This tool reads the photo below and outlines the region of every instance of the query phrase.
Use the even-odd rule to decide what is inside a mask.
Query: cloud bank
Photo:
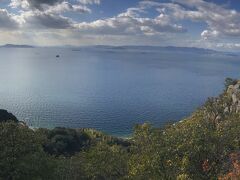
[[[134,7],[130,7],[124,11],[111,17],[103,17],[90,21],[82,21],[81,15],[90,16],[94,13],[92,8],[93,6],[95,11],[98,6],[105,1],[95,0],[11,0],[7,8],[0,8],[0,30],[2,34],[8,31],[15,31],[21,34],[29,34],[24,37],[33,38],[32,42],[37,42],[37,38],[41,42],[42,36],[47,34],[49,38],[48,44],[63,44],[82,45],[83,43],[92,44],[111,44],[117,39],[119,40],[115,43],[130,44],[134,44],[137,40],[154,44],[164,45],[167,42],[174,44],[178,44],[182,42],[183,46],[200,44],[197,46],[203,46],[211,44],[215,48],[239,48],[238,43],[232,41],[232,39],[240,40],[240,12],[223,5],[216,4],[202,0],[174,0],[164,3],[158,1],[148,0],[141,1]],[[192,37],[191,23],[202,23],[204,25],[198,34]]]

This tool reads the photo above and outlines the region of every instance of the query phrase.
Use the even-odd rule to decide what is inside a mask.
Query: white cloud
[[[65,0],[11,0],[10,4],[8,5],[13,8],[17,8],[19,7],[25,9],[36,9],[41,10],[45,9],[46,6],[53,6],[57,4],[61,3]]]
[[[201,33],[201,37],[205,40],[209,40],[207,39],[212,38],[218,37],[219,33],[218,31],[214,30],[205,30]]]
[[[47,11],[46,9],[45,12],[45,13],[49,14],[51,13],[55,14],[59,14],[65,12],[70,11],[82,13],[91,13],[91,10],[85,6],[83,5],[73,5],[68,2],[63,2],[59,4],[56,4],[58,5],[48,7]]]
[[[25,29],[36,29],[40,28],[45,29],[68,29],[73,28],[73,26],[74,22],[69,18],[59,15],[44,13],[46,12],[36,11],[29,11],[22,13],[21,16],[18,17],[24,20],[23,21],[22,28]]]
[[[233,49],[240,49],[240,43],[217,43],[216,46],[220,48]]]
[[[14,19],[14,15],[10,14],[6,9],[0,9],[0,29],[16,29],[18,26],[18,22]]]
[[[134,17],[132,18],[136,17],[140,17],[139,13],[144,13],[145,12],[144,9],[138,8],[128,8],[126,11],[126,12],[121,13],[117,16],[120,17]]]
[[[156,7],[159,12],[166,14],[177,21],[178,20],[187,20],[204,22],[208,25],[208,29],[202,30],[201,36],[206,40],[211,38],[215,38],[219,36],[240,36],[240,13],[234,10],[212,3],[201,0],[173,0],[173,3],[163,3],[152,1],[143,1],[139,4],[143,7]]]
[[[230,9],[208,2],[201,0],[174,0],[174,2],[176,2],[182,5],[188,6],[197,10],[193,11],[198,14],[198,18],[197,19],[191,16],[188,16],[188,18],[206,22],[208,26],[207,30],[203,31],[202,35],[207,35],[208,37],[212,36],[213,37],[217,37],[217,35],[230,36],[240,36],[240,13],[234,10]],[[205,38],[206,40],[206,36],[202,36]]]
[[[29,4],[27,0],[11,0],[10,4],[8,5],[12,8],[18,8],[19,7],[25,9],[29,8],[30,5]]]
[[[123,38],[125,43],[129,39],[129,43],[144,39],[143,43],[146,43],[148,39],[153,42],[157,42],[157,39],[161,39],[160,45],[162,43],[164,38],[171,37],[168,41],[172,38],[172,42],[176,44],[188,45],[185,40],[191,34],[186,31],[192,28],[186,23],[183,27],[182,22],[198,22],[205,23],[206,27],[201,29],[199,35],[194,37],[196,44],[192,43],[194,46],[209,45],[209,47],[223,47],[223,43],[225,47],[238,47],[237,43],[225,43],[226,39],[236,38],[240,38],[240,12],[230,9],[226,6],[222,6],[202,0],[173,0],[167,3],[159,1],[147,0],[142,1],[134,7],[130,7],[125,11],[114,16],[95,20],[88,22],[81,22],[80,18],[77,20],[81,13],[94,13],[90,8],[95,4],[97,5],[101,3],[100,0],[13,0],[9,3],[10,8],[17,8],[16,14],[11,14],[6,10],[0,9],[0,29],[7,28],[13,30],[17,28],[27,33],[38,29],[38,36],[33,36],[36,39],[44,34],[52,37],[52,42],[54,38],[60,39],[65,43],[70,43],[71,41],[75,44],[82,39],[89,41],[100,41],[104,42],[103,39],[112,43],[111,39],[115,39]],[[215,46],[213,44],[215,39],[217,39]],[[29,38],[34,35],[32,33],[31,36],[25,36]],[[40,42],[44,42],[43,37]],[[220,40],[224,38],[224,43]],[[74,14],[74,21],[72,18]],[[71,16],[66,15],[71,14]],[[200,39],[203,41],[198,41]]]
[[[85,4],[100,4],[100,0],[79,0],[80,3]]]
[[[139,34],[152,35],[156,35],[156,34],[168,32],[169,33],[180,33],[185,32],[185,29],[180,25],[175,24],[170,21],[169,17],[162,14],[157,17],[153,19],[149,18],[134,17],[132,14],[128,16],[128,13],[123,13],[118,16],[111,18],[106,18],[108,19],[94,21],[90,23],[80,23],[75,25],[75,27],[79,29],[79,31],[87,33],[99,34],[104,35],[135,35]]]
[[[20,24],[22,29],[24,30],[28,29],[29,30],[33,29],[35,30],[39,28],[44,29],[70,29],[74,28],[75,23],[71,18],[63,16],[62,13],[67,12],[87,13],[91,13],[91,10],[86,6],[82,4],[72,4],[69,2],[62,0],[11,0],[11,3],[8,5],[13,8],[21,8],[20,15],[15,15],[14,18]]]

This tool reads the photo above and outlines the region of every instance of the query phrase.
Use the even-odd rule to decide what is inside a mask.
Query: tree
[[[41,141],[41,137],[37,137],[34,133],[34,131],[25,126],[12,122],[5,123],[0,123],[0,177],[7,180],[20,179],[48,179],[52,178],[51,173],[54,169],[54,164],[51,163],[51,158],[43,151]]]
[[[225,79],[225,85],[224,83],[225,87],[226,88],[227,88],[231,85],[235,85],[238,81],[237,79],[233,79],[228,77],[228,78]]]
[[[9,121],[9,120],[14,122],[18,122],[17,118],[11,113],[7,112],[6,110],[0,109],[0,122],[4,122]]]
[[[86,176],[87,179],[106,180],[111,180],[120,179],[126,177],[127,173],[127,162],[128,156],[126,150],[116,145],[110,146],[103,142],[102,142],[97,145],[97,146],[92,148],[88,151],[82,154],[80,153],[79,157],[83,162],[84,168],[84,172]]]
[[[45,151],[52,155],[56,155],[58,156],[62,155],[69,156],[74,155],[74,153],[78,152],[88,147],[90,143],[90,138],[85,132],[78,130],[67,128],[63,128],[57,127],[59,128],[55,128],[52,130],[39,130],[41,131],[47,135],[47,139],[44,145],[44,147]]]

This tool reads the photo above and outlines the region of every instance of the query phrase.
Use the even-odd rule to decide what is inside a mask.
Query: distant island
[[[146,53],[163,52],[180,53],[182,52],[187,53],[191,53],[213,55],[224,55],[229,56],[236,57],[240,56],[239,52],[229,52],[219,51],[212,49],[203,48],[189,47],[168,46],[135,46],[137,45],[121,46],[101,45],[94,45],[92,46],[52,46],[50,47],[57,48],[69,48],[73,50],[71,51],[84,51],[88,50],[93,51],[104,51],[114,53],[114,52],[125,51],[133,52]],[[23,44],[6,44],[1,46],[0,47],[1,48],[36,48],[36,46],[29,45]],[[47,46],[45,47],[40,47],[43,48],[48,48]]]
[[[163,51],[170,52],[180,52],[208,54],[217,54],[231,56],[235,57],[240,55],[236,52],[227,52],[204,48],[190,47],[170,46],[150,46],[144,45],[140,46],[136,45],[126,45],[120,46],[102,45],[94,45],[90,46],[52,46],[50,47],[59,48],[69,48],[73,51],[91,50],[98,51],[98,50],[103,51],[115,52],[120,51],[138,51],[143,53],[148,52],[159,52]],[[36,46],[29,45],[23,44],[6,44],[1,46],[0,47],[1,48],[36,48]],[[43,48],[47,48],[47,46],[45,47],[41,47]]]
[[[219,51],[212,49],[203,48],[189,47],[168,46],[137,46],[133,45],[125,46],[120,46],[102,45],[97,45],[93,46],[87,46],[75,47],[71,47],[73,51],[84,51],[88,50],[101,51],[115,52],[122,51],[141,52],[143,53],[162,52],[180,52],[189,53],[208,54],[215,54],[231,56],[239,56],[239,54],[235,52],[229,52]]]
[[[22,45],[10,44],[7,44],[0,46],[0,48],[36,48],[34,46],[28,45]]]
[[[95,45],[97,46],[93,46],[91,47],[106,49],[117,49],[122,50],[127,49],[144,50],[166,50],[181,51],[185,51],[202,52],[220,52],[212,49],[200,48],[192,47],[188,47],[168,46],[137,46],[133,45],[127,46],[111,46],[99,45]]]
[[[151,51],[160,50],[183,51],[204,52],[221,52],[211,49],[200,48],[192,47],[187,47],[169,46],[138,46],[134,45],[124,46],[120,46],[102,45],[97,45],[93,46],[88,46],[74,47],[75,49],[73,50],[82,49],[80,48],[99,49],[104,49],[121,50],[153,50]]]

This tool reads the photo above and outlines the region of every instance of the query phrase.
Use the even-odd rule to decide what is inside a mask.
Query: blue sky
[[[223,50],[240,50],[240,1],[236,0],[1,0],[0,5],[0,44],[10,43],[39,45],[41,46],[72,45],[76,46],[85,45],[143,45],[176,46],[200,47]]]

